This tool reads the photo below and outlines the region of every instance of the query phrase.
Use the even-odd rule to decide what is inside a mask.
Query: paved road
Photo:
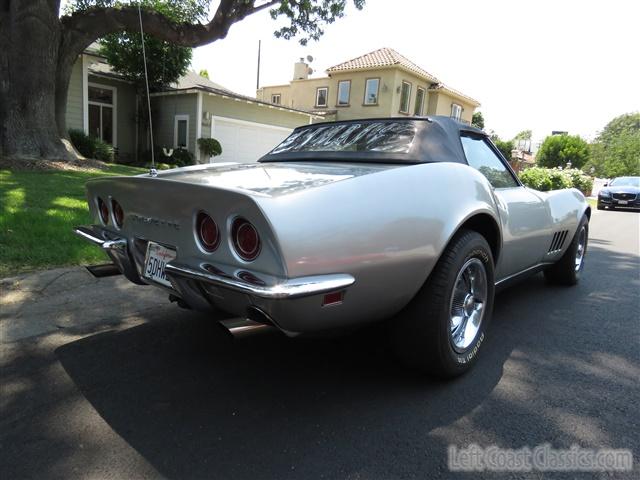
[[[447,478],[447,445],[462,447],[471,443],[515,448],[550,443],[555,447],[628,448],[634,451],[635,471],[625,476],[638,478],[640,457],[640,384],[640,306],[639,213],[593,212],[587,270],[580,286],[573,288],[551,288],[538,276],[499,295],[485,350],[473,372],[450,383],[435,382],[403,369],[392,357],[381,332],[371,331],[335,340],[290,340],[274,332],[235,341],[202,315],[186,312],[172,305],[161,308],[143,308],[114,322],[112,300],[100,301],[100,294],[89,297],[92,316],[102,308],[106,324],[68,319],[56,331],[29,338],[24,329],[5,329],[21,339],[1,345],[0,478],[218,478],[223,479],[350,478]],[[93,288],[126,288],[105,280]],[[72,314],[82,319],[80,309]]]

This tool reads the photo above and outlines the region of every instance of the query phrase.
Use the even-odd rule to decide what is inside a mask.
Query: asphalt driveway
[[[275,332],[234,340],[204,315],[181,310],[153,289],[130,286],[120,277],[95,280],[76,268],[48,274],[50,278],[28,277],[1,284],[0,343],[0,478],[218,478],[222,479],[349,478],[447,478],[447,446],[476,444],[516,448],[550,443],[554,447],[624,448],[633,450],[635,471],[617,476],[638,478],[640,455],[640,351],[640,213],[594,211],[584,280],[575,288],[548,287],[540,274],[499,295],[483,353],[474,371],[452,382],[436,382],[404,369],[390,353],[382,328],[339,339],[288,339]],[[556,477],[552,474],[533,473],[529,478]]]

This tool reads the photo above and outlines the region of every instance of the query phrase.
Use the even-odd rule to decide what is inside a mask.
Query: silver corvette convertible
[[[290,336],[344,329],[387,319],[399,354],[412,365],[440,376],[455,376],[467,370],[476,361],[491,316],[495,290],[525,276],[542,271],[551,283],[571,285],[578,281],[584,265],[591,211],[580,191],[569,189],[544,193],[525,188],[484,132],[443,117],[408,117],[324,123],[300,127],[256,163],[199,165],[144,175],[93,180],[86,185],[94,225],[77,227],[74,232],[104,249],[121,272],[132,282],[160,287],[183,306],[208,312],[217,320],[239,317],[274,326]]]

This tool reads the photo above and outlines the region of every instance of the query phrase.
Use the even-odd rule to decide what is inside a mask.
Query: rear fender
[[[278,198],[256,198],[257,202],[271,223],[282,251],[285,267],[290,277],[337,273],[346,273],[355,277],[355,284],[349,289],[348,299],[361,310],[352,312],[356,317],[366,313],[371,319],[392,315],[405,306],[422,286],[452,237],[463,224],[479,214],[497,224],[498,217],[491,188],[485,177],[471,167],[456,163],[431,163],[396,168]]]

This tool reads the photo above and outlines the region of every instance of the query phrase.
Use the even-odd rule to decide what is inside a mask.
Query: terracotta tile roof
[[[428,89],[432,91],[444,91],[460,98],[467,101],[477,107],[481,105],[478,101],[473,98],[458,91],[441,83],[435,85],[431,85]]]
[[[426,79],[431,82],[439,83],[438,79],[415,64],[394,50],[389,48],[382,48],[331,67],[327,69],[327,73],[355,70],[373,69],[378,67],[395,66],[400,66]]]

